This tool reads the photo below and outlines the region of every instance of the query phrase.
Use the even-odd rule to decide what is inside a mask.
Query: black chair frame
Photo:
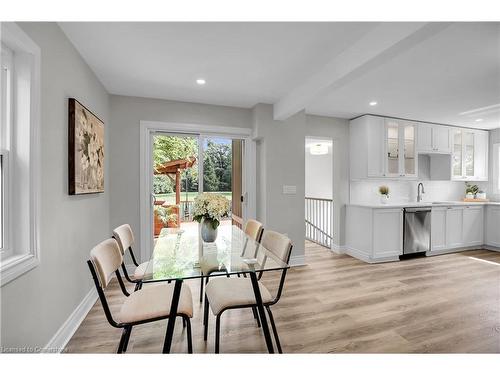
[[[111,326],[116,328],[123,329],[117,352],[120,353],[126,352],[132,329],[134,326],[166,319],[170,319],[168,315],[158,317],[129,323],[120,323],[115,321],[112,315],[103,289],[100,284],[94,265],[89,259],[87,263],[96,287],[106,318]],[[178,313],[177,316],[180,316],[183,320],[183,325],[187,327],[188,353],[193,353],[192,344],[192,335],[190,317],[187,315]],[[125,286],[118,268],[115,273],[122,292],[126,297],[130,296]]]
[[[280,280],[276,297],[270,302],[263,304],[269,316],[271,326],[278,351],[278,353],[283,354],[277,330],[270,307],[278,302],[281,296],[283,290],[287,269],[283,269]],[[250,304],[233,306],[226,308],[219,312],[216,316],[215,350],[218,355],[220,347],[220,321],[222,313],[227,310],[236,309],[252,308],[253,313],[259,323],[257,304]],[[204,325],[204,341],[207,341],[208,334],[209,304],[207,296],[205,294],[204,317],[203,321]],[[289,261],[293,246],[291,246],[287,258],[287,264]],[[263,272],[261,271],[259,275],[258,280],[262,277]],[[252,271],[243,273],[245,277],[247,273]],[[260,327],[260,322],[258,326]]]

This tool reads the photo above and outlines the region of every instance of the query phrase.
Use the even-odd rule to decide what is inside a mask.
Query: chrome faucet
[[[417,202],[421,202],[423,197],[422,198],[422,194],[425,194],[424,186],[422,182],[421,181],[418,185],[417,190]],[[420,187],[422,187],[422,189],[420,192]]]

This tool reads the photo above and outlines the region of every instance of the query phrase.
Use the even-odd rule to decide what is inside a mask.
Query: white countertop
[[[386,204],[378,203],[355,203],[347,204],[347,206],[354,206],[368,208],[384,208],[389,209],[394,208],[417,207],[437,207],[458,206],[491,205],[500,205],[500,202],[474,202],[452,201],[438,201],[434,202],[393,202],[395,203],[390,202]]]

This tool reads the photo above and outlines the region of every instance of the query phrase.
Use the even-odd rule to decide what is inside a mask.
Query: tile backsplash
[[[388,186],[390,191],[389,196],[389,202],[397,203],[412,202],[416,201],[417,193],[417,187],[419,182],[424,183],[425,193],[422,200],[430,202],[435,201],[453,201],[462,200],[465,195],[465,183],[458,181],[439,181],[421,180],[406,181],[386,180],[361,180],[357,181],[351,181],[350,186],[350,203],[366,203],[371,204],[380,202],[380,197],[378,191],[379,186],[384,185]],[[486,192],[488,198],[488,182],[484,183],[478,182],[477,185]]]

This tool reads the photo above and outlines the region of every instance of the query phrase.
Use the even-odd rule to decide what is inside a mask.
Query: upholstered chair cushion
[[[111,238],[100,243],[91,250],[90,254],[90,258],[96,269],[100,285],[102,288],[106,288],[114,272],[119,268],[122,263],[123,259],[118,243],[115,239]]]
[[[147,269],[149,262],[145,262],[140,264],[139,265],[135,270],[133,276],[134,279],[136,280],[140,280],[144,278],[144,275]]]
[[[125,252],[125,251],[134,244],[134,236],[131,228],[129,224],[123,224],[113,230],[113,235],[118,242],[118,243],[123,256]]]
[[[255,220],[251,219],[248,219],[245,225],[244,232],[250,237],[256,241],[260,241],[261,234],[263,230],[263,225],[259,222]]]
[[[146,285],[141,289],[133,293],[127,298],[123,304],[119,316],[120,323],[129,323],[169,316],[174,288],[174,283],[162,283],[157,285]],[[191,318],[193,315],[193,305],[191,291],[188,285],[183,284],[181,290],[178,308],[178,314],[184,314]]]
[[[265,231],[261,242],[263,246],[281,260],[286,263],[288,263],[292,246],[291,240],[284,235],[274,231]]]
[[[236,278],[216,277],[209,280],[206,289],[206,297],[207,297],[212,311],[214,315],[218,315],[223,310],[227,308],[248,305],[256,304],[255,296],[250,278]],[[266,287],[259,281],[259,286],[263,303],[270,303],[273,299],[272,295]]]

